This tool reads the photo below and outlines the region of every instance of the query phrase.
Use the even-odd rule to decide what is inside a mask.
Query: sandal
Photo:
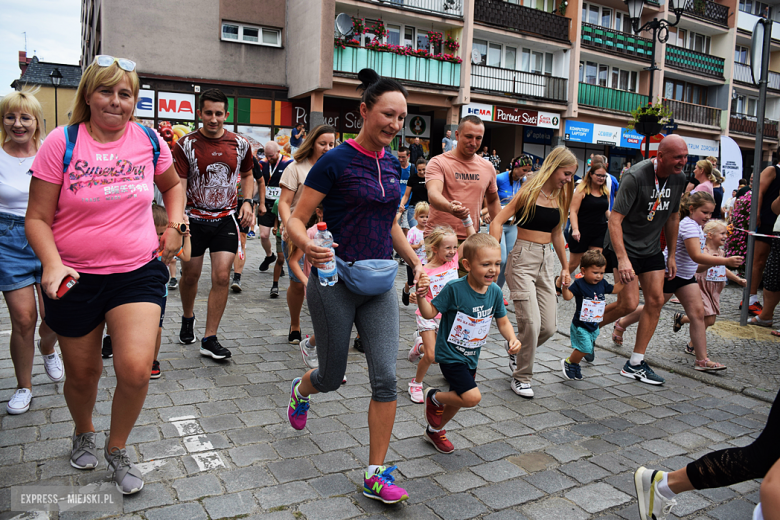
[[[676,297],[672,297],[669,301],[670,303],[679,304],[681,304],[680,303],[679,299],[675,296]]]
[[[695,350],[693,346],[689,343],[685,345],[685,353],[690,355],[694,355],[695,357]]]
[[[711,361],[708,357],[703,360],[695,360],[695,364],[694,368],[698,371],[716,371],[725,370],[727,367],[723,364]]]
[[[674,318],[673,332],[675,332],[675,333],[680,331],[682,326],[683,326],[682,319],[685,313],[681,313],[677,312],[679,313],[675,313]]]
[[[620,332],[622,333],[626,331],[626,329],[620,325],[620,318],[615,321],[612,334],[612,340],[615,344],[619,345],[623,345],[623,339],[622,334],[617,336],[616,332]]]
[[[561,286],[558,285],[558,282],[560,278],[560,276],[556,276],[554,279],[554,283],[556,295],[560,296],[561,294],[562,296],[562,290]]]
[[[764,327],[772,327],[774,321],[770,320],[765,320],[761,319],[757,316],[752,316],[754,317],[750,317],[747,321],[748,324],[753,325]]]
[[[771,335],[776,337],[780,337],[780,330],[772,330],[770,333]]]

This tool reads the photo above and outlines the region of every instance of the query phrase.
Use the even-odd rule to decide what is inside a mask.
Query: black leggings
[[[710,453],[687,465],[686,472],[694,488],[698,490],[722,487],[758,478],[763,478],[774,464],[780,457],[780,400],[779,391],[770,410],[767,423],[763,431],[753,443],[744,447],[726,449]]]

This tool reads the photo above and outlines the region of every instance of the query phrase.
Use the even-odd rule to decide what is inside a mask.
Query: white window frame
[[[750,49],[744,46],[736,45],[735,48],[735,63],[741,63],[745,65],[750,65]],[[744,54],[744,63],[737,60],[737,54]]]
[[[628,18],[628,12],[626,12],[610,7],[584,2],[582,5],[582,9],[586,14],[590,12],[590,8],[594,7],[598,8],[598,21],[595,25],[616,31],[623,32],[623,17]],[[610,20],[610,26],[606,27],[601,25],[604,13],[603,12],[604,8],[611,11]],[[619,13],[621,20],[620,27],[618,27],[617,18]],[[586,17],[582,22],[589,23],[588,19],[590,18]]]
[[[581,83],[585,83],[612,89],[617,90],[638,93],[639,72],[634,70],[616,67],[609,65],[588,60],[580,61],[578,81]],[[616,74],[620,83],[620,72],[628,72],[628,89],[616,88],[612,87],[612,79],[614,74]],[[587,83],[587,68],[589,64],[595,66],[596,76],[596,83]],[[606,85],[600,85],[601,72],[606,68]]]
[[[220,40],[228,42],[271,47],[280,48],[282,47],[282,30],[277,28],[269,27],[265,27],[226,21],[222,21],[221,27]],[[238,27],[238,35],[237,39],[227,38],[224,35],[224,30],[225,26]],[[244,39],[244,29],[258,30],[258,41],[250,41]],[[277,33],[277,44],[272,44],[264,42],[264,31],[273,32]]]
[[[491,45],[500,47],[500,63],[497,67],[494,65],[487,65],[487,53],[485,56],[485,64],[482,66],[489,66],[495,68],[499,68],[521,72],[538,73],[543,75],[552,76],[552,71],[554,67],[554,54],[529,48],[524,48],[515,44],[506,44],[481,38],[474,39],[486,43],[486,49],[489,54]],[[515,51],[515,68],[509,69],[506,62],[506,48],[511,46]],[[539,58],[540,55],[542,70],[541,72],[533,72],[532,69],[534,60]],[[529,56],[529,65],[528,70],[522,70],[523,56],[526,52]]]

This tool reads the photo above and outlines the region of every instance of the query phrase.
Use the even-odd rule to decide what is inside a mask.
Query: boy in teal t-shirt
[[[439,364],[441,372],[450,385],[448,393],[429,387],[425,393],[425,414],[428,425],[423,437],[442,453],[453,453],[454,447],[446,437],[444,427],[462,407],[472,408],[481,401],[481,394],[475,381],[476,370],[481,347],[486,343],[493,316],[502,335],[509,343],[509,354],[518,354],[521,345],[508,318],[501,289],[494,283],[500,271],[501,256],[499,242],[488,234],[474,234],[469,236],[463,244],[463,267],[468,272],[467,276],[449,282],[430,303],[424,298],[418,298],[419,311],[424,319],[433,319],[441,312],[441,318],[435,349],[435,359]],[[429,282],[427,275],[422,275],[418,282],[418,288],[425,288]]]

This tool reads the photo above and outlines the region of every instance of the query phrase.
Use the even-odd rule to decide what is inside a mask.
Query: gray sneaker
[[[308,334],[304,341],[300,342],[299,344],[303,360],[306,365],[310,368],[314,369],[318,368],[318,362],[317,351],[316,346],[310,346]]]
[[[93,469],[98,466],[97,449],[95,443],[95,438],[96,434],[93,432],[86,432],[79,435],[73,435],[72,440],[73,445],[70,460],[70,464],[77,469]]]
[[[106,435],[104,454],[110,470],[113,470],[113,479],[119,491],[125,495],[137,493],[143,488],[144,484],[140,470],[135,465],[131,463],[125,449],[120,449],[113,446],[109,451],[109,436]]]

